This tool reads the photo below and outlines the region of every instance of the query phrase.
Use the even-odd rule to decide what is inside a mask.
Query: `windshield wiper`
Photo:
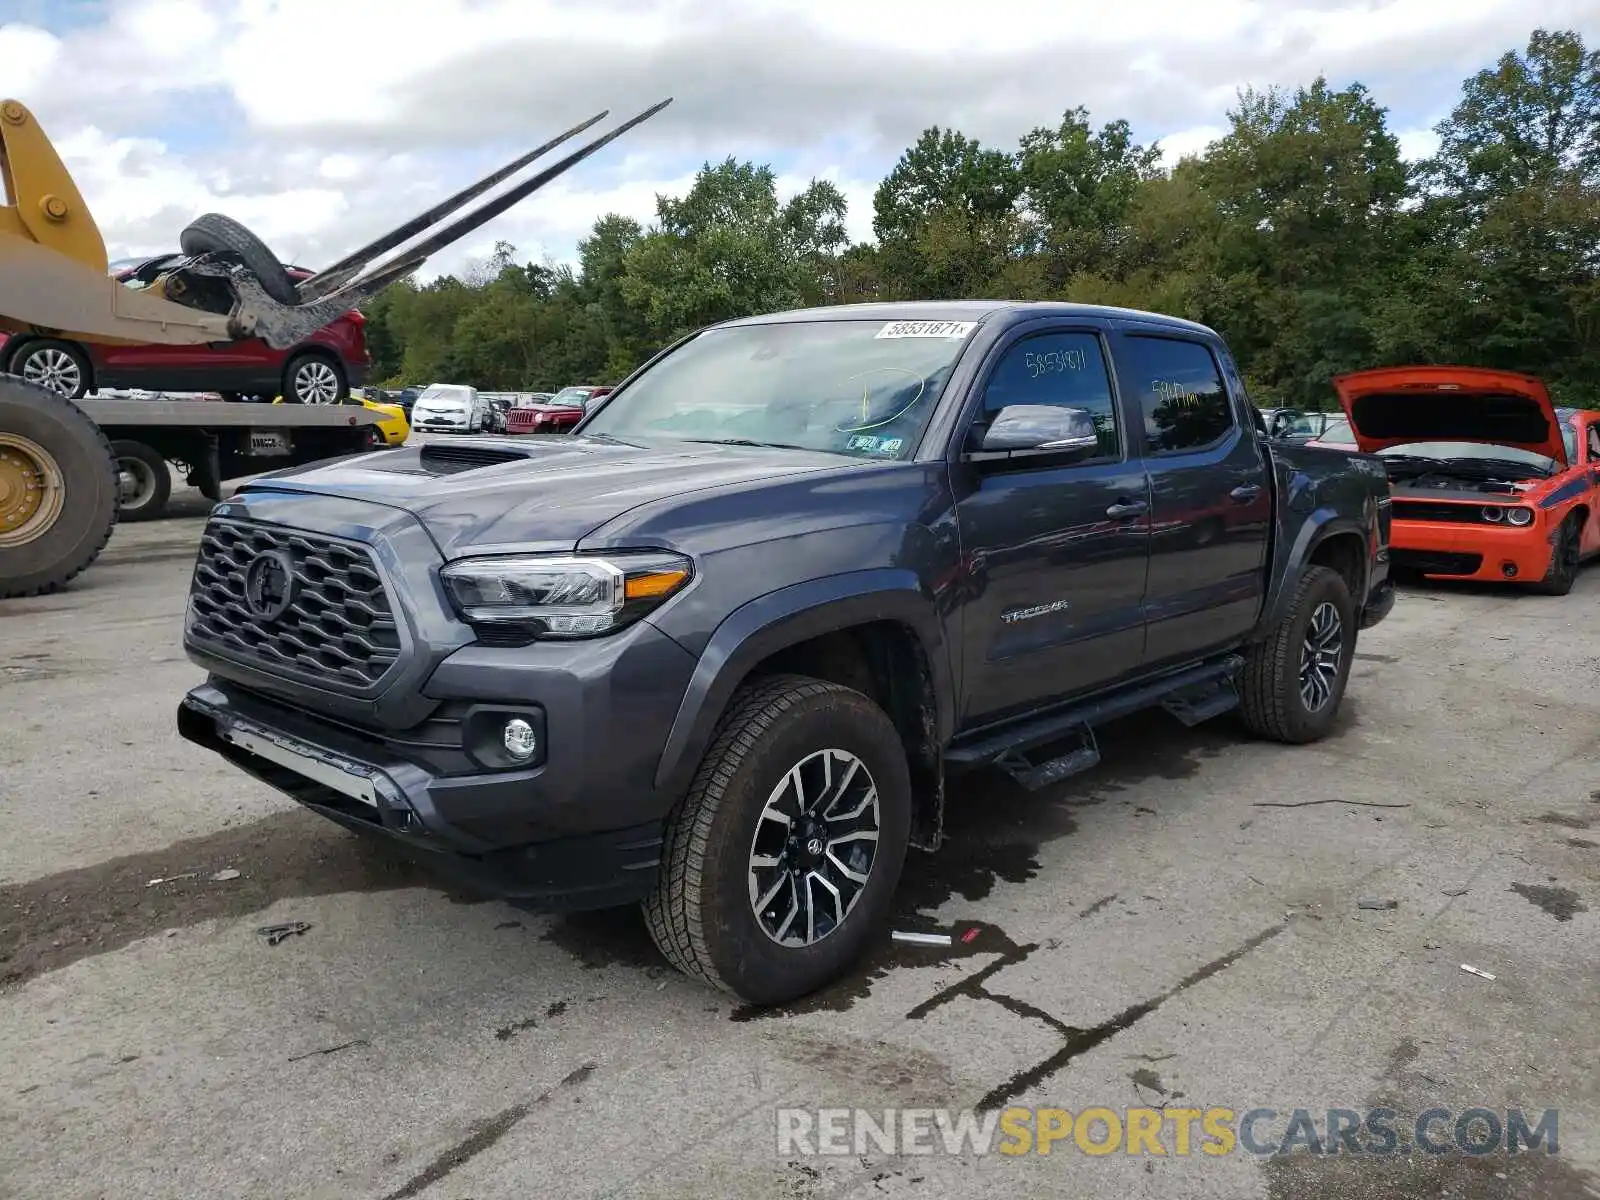
[[[700,444],[706,444],[747,447],[774,448],[797,450],[807,450],[807,447],[789,443],[758,441],[745,438],[688,438],[683,440]]]

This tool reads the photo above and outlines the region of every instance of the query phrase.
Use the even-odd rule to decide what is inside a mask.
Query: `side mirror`
[[[1006,461],[1017,459],[1047,459],[1062,462],[1071,462],[1092,456],[1099,447],[1100,441],[1091,414],[1081,409],[1046,405],[1012,405],[1000,410],[981,432],[976,446],[964,456],[967,461],[978,463]]]

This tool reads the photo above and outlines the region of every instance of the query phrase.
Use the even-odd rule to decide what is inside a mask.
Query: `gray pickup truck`
[[[1149,313],[1064,304],[969,302],[846,306],[774,314],[706,328],[662,351],[589,412],[572,435],[460,440],[344,459],[255,480],[215,508],[203,533],[185,624],[186,652],[209,673],[178,710],[181,733],[338,823],[424,849],[440,868],[486,891],[555,909],[641,903],[659,949],[680,969],[756,1004],[785,1002],[835,979],[883,930],[908,848],[939,848],[948,767],[994,765],[1035,789],[1095,765],[1097,725],[1157,705],[1189,725],[1234,709],[1256,736],[1305,743],[1327,733],[1342,699],[1358,633],[1390,611],[1388,485],[1381,463],[1362,455],[1268,443],[1224,341],[1204,326]]]

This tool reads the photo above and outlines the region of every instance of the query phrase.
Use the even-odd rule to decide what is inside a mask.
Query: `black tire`
[[[171,475],[167,462],[155,449],[144,443],[131,440],[115,440],[109,444],[119,477],[119,520],[125,522],[150,520],[162,515],[170,498],[171,488]],[[121,490],[121,477],[124,473],[133,476],[137,490],[131,497]]]
[[[1570,593],[1575,583],[1578,572],[1581,549],[1581,522],[1575,512],[1567,517],[1560,528],[1550,564],[1544,577],[1532,586],[1532,590],[1544,595],[1561,596]]]
[[[14,379],[0,377],[0,455],[7,459],[0,466],[0,562],[0,600],[56,591],[94,562],[109,539],[117,519],[117,478],[108,442],[98,427],[72,402],[58,394]],[[34,453],[18,443],[29,443],[50,455],[62,484],[59,506],[52,519],[35,515],[28,520],[40,523],[24,541],[21,537],[29,522],[6,528],[5,519],[22,511],[5,498],[20,475],[19,466]]]
[[[257,278],[268,295],[280,303],[290,305],[300,303],[296,286],[281,263],[265,243],[240,223],[220,214],[210,213],[199,217],[184,229],[179,239],[179,247],[184,254],[193,256],[220,252],[234,255]]]
[[[734,697],[686,796],[667,822],[661,872],[656,888],[643,905],[647,925],[659,949],[680,971],[756,1005],[788,1003],[833,981],[862,954],[886,918],[906,855],[911,817],[911,783],[903,744],[887,715],[865,695],[845,687],[802,676],[783,675],[745,687]],[[867,877],[839,923],[804,946],[781,946],[759,921],[750,893],[756,834],[769,797],[794,767],[829,749],[854,755],[877,790],[877,850],[869,862],[853,862]],[[790,890],[790,910],[798,906],[798,891]]]
[[[73,343],[56,339],[28,340],[10,359],[5,370],[37,386],[73,400],[83,397],[92,388],[92,368],[87,355],[81,347]]]
[[[243,402],[246,398],[242,393],[225,391],[219,393],[221,401],[228,403],[238,403]]]
[[[1307,743],[1326,736],[1336,719],[1352,663],[1358,629],[1355,605],[1343,577],[1327,567],[1309,566],[1298,581],[1287,613],[1268,637],[1250,647],[1239,682],[1241,716],[1247,728],[1257,735],[1287,743]],[[1324,669],[1317,672],[1326,685],[1326,695],[1319,704],[1310,704],[1303,693],[1305,657],[1315,636],[1313,622],[1322,618],[1325,604],[1331,607],[1337,618],[1338,643]],[[1322,696],[1321,688],[1314,686],[1318,699]]]
[[[283,377],[281,394],[285,403],[300,404],[344,404],[349,398],[349,384],[343,367],[333,356],[318,352],[307,352],[294,356],[286,366]],[[319,398],[307,399],[313,379],[323,390]],[[331,375],[333,390],[332,398],[326,398],[325,384]]]

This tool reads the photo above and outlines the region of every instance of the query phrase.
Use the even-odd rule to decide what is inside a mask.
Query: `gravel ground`
[[[1250,741],[1226,718],[1190,731],[1157,715],[1109,730],[1100,769],[1037,795],[982,774],[953,785],[950,846],[908,868],[898,927],[978,932],[952,950],[885,944],[848,980],[791,1010],[750,1013],[666,968],[634,912],[546,917],[448,890],[409,863],[305,812],[176,737],[173,710],[199,675],[179,647],[181,610],[204,503],[184,492],[171,519],[119,529],[105,557],[66,594],[0,605],[0,1195],[8,1197],[344,1197],[441,1200],[567,1196],[786,1198],[895,1195],[1341,1198],[1600,1197],[1600,624],[1600,567],[1561,600],[1492,589],[1409,589],[1385,624],[1363,635],[1340,732],[1320,745],[1293,749]],[[1257,1137],[1281,1138],[1291,1110],[1395,1108],[1403,1134],[1424,1109],[1559,1110],[1559,1154],[1204,1155],[1084,1154],[1068,1138],[1047,1155],[779,1153],[778,1108],[980,1106],[1274,1108]],[[284,921],[310,925],[274,946],[257,930]]]

